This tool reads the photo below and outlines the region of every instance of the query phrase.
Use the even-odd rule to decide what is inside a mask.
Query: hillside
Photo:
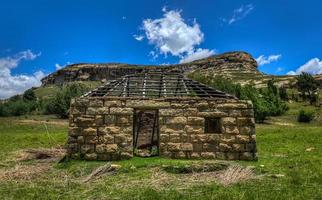
[[[251,55],[245,52],[239,51],[234,52],[229,52],[213,56],[203,59],[184,64],[166,65],[138,65],[119,63],[112,63],[98,64],[84,63],[68,65],[65,67],[53,73],[42,79],[42,86],[46,86],[61,85],[66,83],[78,81],[87,82],[96,82],[97,85],[100,82],[105,82],[108,80],[112,80],[128,74],[139,73],[148,70],[162,69],[169,71],[179,71],[186,74],[195,73],[200,73],[210,78],[218,76],[232,80],[237,83],[243,84],[253,84],[257,87],[265,87],[267,81],[273,78],[275,79],[277,85],[292,86],[295,82],[295,76],[290,76],[286,75],[282,76],[278,76],[265,74],[259,71],[257,63]],[[320,83],[322,88],[322,75],[317,75],[316,78]]]

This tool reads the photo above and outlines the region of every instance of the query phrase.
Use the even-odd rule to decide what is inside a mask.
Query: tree
[[[317,81],[313,78],[313,76],[308,73],[302,72],[297,78],[297,86],[298,90],[301,94],[301,95],[304,99],[309,98],[310,103],[311,105],[317,100],[316,96],[317,88],[318,90],[318,85]]]
[[[70,102],[72,98],[78,97],[87,92],[89,89],[86,85],[79,83],[73,83],[63,87],[62,90],[58,92],[54,98],[46,104],[46,113],[49,114],[56,114],[60,117],[63,118],[67,118],[69,112]]]
[[[33,89],[29,89],[25,91],[23,95],[23,100],[28,101],[36,101],[37,99],[37,98]]]

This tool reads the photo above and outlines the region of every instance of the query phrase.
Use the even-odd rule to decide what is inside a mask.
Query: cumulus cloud
[[[231,24],[244,18],[254,9],[254,6],[251,4],[246,4],[248,5],[243,5],[240,7],[236,9],[234,9],[234,10],[231,17],[229,18],[222,18],[223,22],[230,24]]]
[[[163,9],[164,14],[162,18],[153,20],[151,19],[147,19],[143,21],[143,28],[145,32],[146,36],[150,43],[156,46],[161,53],[165,55],[169,53],[175,56],[179,56],[185,53],[193,51],[195,45],[199,45],[204,39],[204,34],[201,32],[199,24],[194,20],[192,25],[187,24],[181,16],[181,11],[167,11]]]
[[[276,55],[271,55],[267,57],[263,55],[261,55],[257,58],[256,59],[256,60],[258,64],[258,65],[262,66],[260,65],[271,64],[269,63],[277,61],[283,56],[280,54]]]
[[[193,62],[191,61],[197,60],[211,56],[215,54],[215,51],[214,50],[202,49],[200,48],[193,52],[190,52],[180,60],[180,63],[184,63]]]
[[[195,19],[193,21],[191,24],[186,23],[181,14],[182,11],[178,10],[173,10],[167,11],[166,7],[163,7],[163,17],[158,19],[147,19],[143,20],[143,26],[142,28],[145,32],[145,36],[149,42],[151,44],[155,46],[156,51],[151,51],[154,53],[148,55],[152,56],[155,60],[157,54],[162,54],[166,56],[169,54],[173,56],[177,56],[181,59],[179,63],[188,62],[197,59],[203,58],[214,54],[214,51],[212,50],[196,48],[204,39],[204,35]]]
[[[57,70],[59,70],[65,67],[67,66],[65,65],[70,65],[71,63],[72,62],[68,62],[65,64],[61,65],[58,63],[55,64],[56,71]]]
[[[144,36],[142,35],[133,35],[134,39],[138,41],[142,41],[144,38]]]
[[[308,61],[308,62],[301,66],[295,71],[290,71],[286,74],[289,75],[297,75],[302,73],[303,72],[309,73],[314,75],[315,74],[322,74],[322,60],[321,62],[319,58],[313,58]]]
[[[33,74],[29,75],[12,75],[10,70],[17,67],[21,61],[26,60],[26,61],[35,59],[42,54],[41,53],[35,54],[31,50],[28,50],[17,53],[16,55],[0,58],[0,99],[8,98],[8,97],[24,92],[25,90],[35,86],[41,86],[41,79],[46,75],[42,71],[38,71]]]

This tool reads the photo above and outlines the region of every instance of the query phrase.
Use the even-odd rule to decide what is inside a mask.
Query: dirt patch
[[[7,160],[8,164],[12,162],[16,164],[13,166],[7,165],[0,169],[0,181],[17,180],[31,180],[40,176],[51,169],[54,162],[58,162],[62,158],[63,158],[66,153],[64,149],[60,148],[44,149],[29,149],[23,150],[16,152],[12,156],[12,160]],[[31,163],[25,162],[27,161],[34,161]]]
[[[23,150],[16,152],[16,156],[15,157],[17,161],[28,161],[35,160],[39,162],[56,162],[63,158],[66,152],[66,150],[62,148],[55,148],[47,149],[43,148],[41,149],[29,149]]]
[[[9,169],[5,170],[4,169],[0,170],[0,181],[19,180],[31,180],[48,171],[51,169],[51,165],[48,163],[37,163],[39,164],[28,165],[24,165],[18,164],[13,167]]]

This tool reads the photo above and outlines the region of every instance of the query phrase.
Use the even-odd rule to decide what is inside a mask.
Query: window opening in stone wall
[[[136,156],[145,157],[155,156],[159,155],[159,143],[158,120],[158,111],[156,110],[135,110],[134,115],[134,120],[133,139],[133,143],[134,153]]]
[[[220,118],[205,118],[205,133],[221,133],[221,129]]]

